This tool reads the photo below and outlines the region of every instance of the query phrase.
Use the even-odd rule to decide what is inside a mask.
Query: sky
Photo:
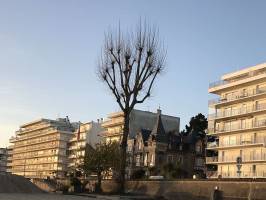
[[[100,118],[106,118],[107,114],[119,110],[113,97],[104,84],[99,81],[96,75],[96,65],[104,39],[104,33],[110,29],[118,26],[119,22],[122,30],[127,31],[135,27],[140,18],[145,19],[151,24],[155,24],[159,29],[161,38],[167,50],[166,66],[163,74],[157,79],[153,92],[152,98],[136,108],[155,112],[160,105],[163,114],[181,117],[181,130],[188,123],[190,118],[198,113],[208,114],[208,100],[216,97],[207,93],[209,83],[218,80],[221,75],[247,67],[266,62],[266,28],[265,24],[266,14],[265,10],[266,1],[260,0],[222,0],[167,0],[163,1],[155,0],[115,0],[111,1],[95,0],[0,0],[0,147],[8,146],[8,140],[15,132],[21,124],[41,118],[54,118],[69,116],[70,120],[86,122]]]

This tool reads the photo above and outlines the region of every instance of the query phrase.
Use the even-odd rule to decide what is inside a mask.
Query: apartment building
[[[210,84],[208,92],[220,96],[216,99],[209,101],[209,107],[210,113],[208,119],[209,125],[208,130],[208,134],[214,138],[212,141],[207,144],[207,150],[206,165],[217,165],[217,172],[214,176],[218,176],[226,178],[233,178],[237,177],[246,178],[250,178],[254,177],[261,178],[266,178],[266,150],[265,146],[266,142],[266,63],[264,63],[222,76],[221,81]]]
[[[13,143],[11,170],[13,174],[21,175],[30,178],[64,177],[67,170],[67,157],[66,152],[67,148],[67,144],[69,140],[72,136],[74,131],[77,127],[77,123],[70,123],[68,117],[64,118],[60,118],[55,120],[46,119],[42,119],[38,120],[22,125],[18,131],[16,131],[16,136],[10,139],[10,142]]]
[[[95,147],[96,144],[101,142],[102,138],[99,134],[104,130],[101,126],[101,122],[100,121],[96,122],[92,121],[91,122],[85,123],[79,123],[79,126],[74,133],[68,143],[67,151],[68,159],[68,171],[71,172],[78,169],[81,164],[83,163],[85,154],[85,148],[87,144],[93,147]]]
[[[7,147],[7,167],[6,171],[9,173],[11,173],[12,165],[12,159],[13,149],[13,145],[11,145]]]
[[[141,129],[152,130],[157,118],[157,112],[162,112],[159,110],[156,112],[152,112],[139,110],[133,110],[130,115],[129,132],[129,138],[132,138],[136,136],[136,135]],[[120,141],[122,137],[124,119],[123,112],[116,112],[108,115],[108,119],[104,121],[103,120],[102,126],[106,130],[102,132],[102,136],[104,137],[106,141]],[[180,119],[179,117],[176,117],[162,114],[161,116],[164,127],[166,132],[174,132],[179,133]]]
[[[0,174],[2,173],[6,173],[7,167],[7,149],[5,148],[0,148]]]

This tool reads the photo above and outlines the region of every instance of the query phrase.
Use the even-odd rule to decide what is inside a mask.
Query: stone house
[[[128,150],[127,148],[128,157],[127,174],[129,179],[133,174],[133,173],[139,170],[144,170],[146,175],[149,176],[152,168],[158,171],[162,171],[163,167],[170,163],[180,167],[182,175],[181,176],[185,178],[187,177],[191,177],[195,174],[200,174],[201,176],[204,172],[205,148],[205,139],[195,132],[190,133],[186,136],[182,135],[175,131],[170,131],[166,132],[163,125],[160,112],[158,112],[156,122],[152,130],[142,129],[138,132],[134,138],[128,140]]]

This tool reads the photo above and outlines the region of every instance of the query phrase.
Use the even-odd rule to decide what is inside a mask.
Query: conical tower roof
[[[154,135],[166,135],[166,134],[162,121],[161,116],[161,112],[159,109],[158,111],[156,122],[155,124],[151,134]]]

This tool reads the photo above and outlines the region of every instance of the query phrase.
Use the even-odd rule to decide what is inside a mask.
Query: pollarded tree
[[[99,60],[98,70],[100,78],[108,87],[112,93],[124,114],[123,134],[121,144],[121,158],[120,177],[121,191],[124,191],[126,160],[126,154],[127,142],[129,131],[129,121],[131,111],[133,110],[136,104],[142,103],[151,96],[151,92],[155,79],[162,71],[164,67],[166,53],[162,47],[161,43],[159,40],[158,29],[154,27],[150,27],[145,23],[140,22],[135,30],[128,34],[123,34],[119,27],[117,32],[110,32],[105,35],[104,47]]]

